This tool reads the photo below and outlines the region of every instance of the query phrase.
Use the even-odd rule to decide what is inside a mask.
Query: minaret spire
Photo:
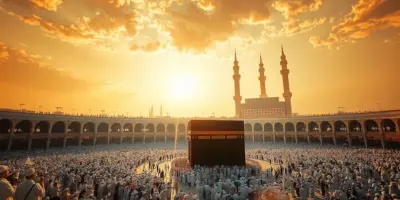
[[[234,62],[237,62],[237,59],[236,50],[235,48],[234,55]]]
[[[265,82],[266,80],[266,76],[264,74],[265,70],[263,66],[264,66],[262,61],[262,57],[260,53],[260,57],[259,72],[260,76],[259,74],[260,87],[261,91],[260,97],[263,98],[267,97],[266,90]]]
[[[234,64],[233,69],[234,73],[233,77],[234,81],[234,87],[235,95],[233,98],[235,102],[235,115],[236,117],[240,117],[241,115],[241,102],[242,98],[240,95],[240,80],[239,67],[236,54],[236,50],[235,48],[234,59]]]
[[[291,100],[292,94],[290,91],[289,80],[288,75],[290,71],[290,70],[287,69],[287,65],[288,63],[286,59],[286,55],[284,53],[283,45],[281,45],[281,53],[282,53],[281,57],[281,61],[280,63],[282,68],[280,72],[281,72],[282,77],[283,81],[283,87],[284,91],[283,96],[285,100],[286,107],[285,108],[287,117],[292,115]]]

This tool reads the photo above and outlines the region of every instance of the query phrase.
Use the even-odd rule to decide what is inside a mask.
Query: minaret
[[[233,77],[234,81],[234,85],[235,95],[233,98],[235,102],[235,115],[236,117],[240,117],[241,115],[241,109],[240,109],[242,97],[240,95],[240,77],[241,77],[239,73],[239,68],[237,59],[236,55],[236,51],[235,49],[235,53],[234,57],[235,57],[233,69],[234,73]]]
[[[287,62],[285,54],[284,55],[283,44],[281,47],[281,61],[280,63],[282,68],[280,72],[281,72],[282,77],[283,81],[283,85],[284,91],[283,96],[285,100],[286,108],[285,108],[287,117],[288,116],[291,116],[292,113],[291,102],[292,93],[290,92],[289,81],[288,75],[290,71],[287,68],[287,66],[288,62]]]
[[[259,71],[260,75],[259,77],[261,93],[260,97],[263,98],[267,97],[266,90],[265,82],[266,80],[266,76],[264,74],[265,70],[263,66],[264,66],[262,60],[261,54],[260,53],[260,58]]]

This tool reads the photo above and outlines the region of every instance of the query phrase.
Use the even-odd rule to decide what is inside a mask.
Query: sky
[[[0,0],[0,107],[18,109],[22,103],[24,109],[53,112],[60,106],[65,113],[101,113],[101,109],[110,114],[121,114],[135,116],[148,116],[149,109],[154,105],[154,114],[159,116],[161,104],[164,114],[183,117],[197,116],[234,116],[233,56],[236,49],[240,70],[241,98],[257,98],[260,94],[258,63],[261,54],[265,70],[267,96],[280,98],[282,102],[283,85],[280,73],[281,44],[287,56],[293,112],[303,114],[332,113],[343,107],[345,111],[400,109],[400,87],[397,79],[400,75],[399,57],[400,53],[400,0],[394,0]]]

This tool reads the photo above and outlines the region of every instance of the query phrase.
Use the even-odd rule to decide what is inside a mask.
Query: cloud
[[[294,35],[308,32],[317,27],[325,23],[327,20],[324,16],[323,18],[315,19],[308,19],[300,22],[300,20],[292,20],[285,22],[282,23],[282,27],[280,28],[277,27],[272,25],[266,25],[264,30],[261,34],[265,37],[269,37],[288,36],[292,36]]]
[[[27,90],[31,89],[67,93],[77,91],[85,91],[90,87],[90,83],[86,82],[85,80],[74,77],[63,69],[57,69],[43,61],[44,56],[39,55],[29,54],[23,50],[12,48],[0,42],[0,82],[26,88]]]
[[[331,32],[328,37],[324,39],[316,36],[310,37],[310,42],[314,47],[323,46],[327,46],[330,48],[334,46],[339,46],[339,47],[345,43],[352,42],[359,39],[364,39],[374,32],[379,30],[383,30],[391,28],[396,28],[400,27],[400,1],[396,0],[359,0],[352,8],[351,12],[346,15],[344,19],[340,21],[337,25],[333,27]]]
[[[249,0],[245,1],[241,0],[196,0],[194,1],[186,1],[181,4],[175,2],[165,11],[170,19],[168,23],[162,25],[163,29],[170,33],[172,39],[172,43],[178,50],[185,51],[190,51],[190,50],[199,52],[204,50],[219,41],[225,41],[237,31],[237,24],[247,21],[256,22],[264,22],[270,18],[270,0]]]
[[[102,46],[106,46],[121,35],[133,37],[137,35],[137,27],[139,26],[137,18],[140,13],[134,9],[133,2],[132,0],[82,0],[81,4],[79,4],[79,8],[86,11],[81,16],[71,17],[69,20],[60,18],[45,18],[35,14],[27,15],[5,10],[4,8],[0,7],[0,11],[11,16],[17,17],[24,23],[34,26],[38,26],[45,32],[47,37],[57,38],[63,41],[75,44],[92,44],[97,47],[100,42],[106,43]],[[35,0],[35,2],[42,2],[44,6],[45,3],[49,4],[56,1]],[[78,14],[73,12],[72,16]],[[13,1],[20,2],[16,0],[11,0]]]
[[[302,20],[298,18],[299,15],[307,12],[316,11],[322,6],[323,0],[278,0],[273,3],[272,7],[281,12],[286,19],[286,21],[282,22],[280,27],[275,25],[267,24],[263,27],[265,28],[262,34],[265,37],[290,36],[303,33],[308,32],[326,22],[326,18],[324,17],[312,19]]]
[[[3,0],[3,2],[14,4],[22,7],[30,9],[35,8],[42,8],[51,11],[57,11],[58,6],[60,6],[63,2],[63,0]]]
[[[75,25],[62,25],[52,21],[44,19],[36,15],[29,16],[25,16],[19,15],[13,12],[8,12],[1,7],[0,8],[0,12],[19,18],[23,22],[30,25],[34,26],[38,26],[47,33],[47,36],[52,37],[59,38],[60,40],[67,41],[74,43],[81,42],[88,42],[89,39],[95,39],[95,35],[92,33]]]
[[[279,1],[275,1],[272,5],[272,7],[281,12],[282,12],[284,17],[289,20],[292,19],[296,18],[299,14],[312,11],[316,11],[317,10],[321,7],[323,0],[277,0]]]
[[[133,44],[130,49],[135,52],[136,51],[153,52],[154,52],[162,48],[164,48],[167,46],[164,44],[162,44],[158,41],[151,41],[153,42],[149,42],[143,45]]]

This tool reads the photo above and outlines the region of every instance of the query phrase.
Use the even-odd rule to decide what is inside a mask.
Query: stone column
[[[334,127],[332,129],[332,137],[335,148],[337,146],[336,137],[336,131]]]
[[[264,145],[265,143],[265,133],[264,130],[262,134],[263,134],[262,137],[262,141]]]
[[[82,144],[83,132],[83,128],[82,126],[80,131],[78,145],[80,148]],[[95,126],[97,127],[96,124]]]
[[[158,143],[156,142],[157,138],[157,132],[154,132],[154,144]]]
[[[273,142],[275,145],[276,141],[275,132],[273,135]]]
[[[93,131],[93,145],[91,146],[95,147],[97,143],[97,137],[98,133],[97,128],[98,125],[96,123]]]
[[[10,131],[9,137],[9,141],[7,149],[7,151],[10,151],[12,146],[13,138],[15,130],[13,126]]]
[[[30,131],[28,138],[29,136],[28,140],[29,138],[28,145],[28,151],[30,152],[31,151],[32,141],[34,129],[33,127]]]
[[[365,125],[365,121],[360,121],[362,128],[363,137],[365,148],[368,148],[367,135],[367,133]]]
[[[92,146],[95,147],[97,142],[97,133],[92,133],[94,134],[93,137],[93,142]]]
[[[294,125],[295,137],[295,141],[297,145],[298,143],[298,137],[297,126],[297,122],[295,122]]]
[[[48,135],[47,136],[46,147],[46,151],[50,148],[51,136],[51,131],[52,129],[50,124],[49,126]]]
[[[64,135],[63,142],[63,148],[66,148],[67,144],[67,135]]]
[[[110,126],[107,131],[107,145],[111,144],[110,143],[110,134],[111,130],[110,132]]]
[[[164,137],[165,143],[166,145],[167,141],[167,129],[165,129]]]
[[[345,122],[347,129],[347,133],[348,143],[351,148],[352,144],[350,133],[351,133],[350,122],[349,121],[345,121]]]
[[[336,132],[335,125],[335,121],[331,121],[330,123],[332,128],[332,138],[335,148],[337,144],[336,141]]]
[[[322,129],[320,125],[319,130],[319,135],[320,145],[321,147],[323,142],[322,141]]]
[[[185,145],[187,145],[187,140],[188,134],[187,136],[188,133],[187,126],[185,126],[184,140]]]
[[[385,143],[384,136],[384,132],[382,128],[381,123],[383,121],[379,120],[376,120],[377,124],[378,124],[378,128],[380,135],[381,144],[383,149],[385,149]]]
[[[256,132],[252,131],[252,142],[255,143],[255,133]]]
[[[142,143],[143,141],[143,144],[145,144],[146,138],[146,131],[142,132],[144,133],[143,139]]]
[[[66,148],[67,140],[68,126],[70,124],[66,123],[65,126],[66,127],[64,133],[63,144],[63,148]],[[52,131],[52,127],[50,131],[51,133]]]
[[[286,135],[286,131],[285,128],[283,134],[284,132],[284,144],[286,145],[287,144]]]
[[[122,144],[124,131],[122,127],[121,126],[120,133],[120,144]]]
[[[133,126],[132,124],[132,144],[134,144],[135,138],[134,124]]]
[[[310,134],[308,122],[304,122],[304,124],[306,125],[307,139],[309,145],[310,143]]]

